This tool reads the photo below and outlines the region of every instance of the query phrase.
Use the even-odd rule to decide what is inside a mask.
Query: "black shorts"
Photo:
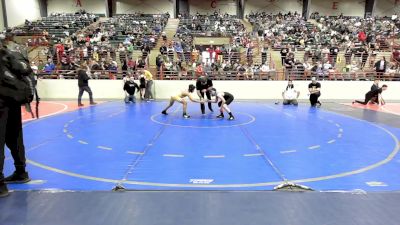
[[[225,98],[225,104],[227,105],[231,105],[229,104],[233,102],[232,101],[234,100],[234,97],[232,96],[228,96],[230,97]],[[222,106],[222,102],[219,102],[218,105],[220,108]]]

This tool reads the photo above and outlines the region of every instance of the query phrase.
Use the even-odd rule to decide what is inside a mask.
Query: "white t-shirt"
[[[269,66],[264,64],[264,66],[263,64],[260,70],[262,71],[260,72],[269,72],[270,70]]]
[[[284,98],[287,100],[292,100],[297,99],[297,91],[294,89],[287,89],[289,90],[285,90],[284,94]]]

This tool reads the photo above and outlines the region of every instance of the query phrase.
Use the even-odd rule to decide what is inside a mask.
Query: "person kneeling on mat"
[[[382,91],[388,90],[387,89],[388,85],[383,85],[382,87],[368,92],[365,95],[365,99],[364,101],[360,101],[356,100],[352,103],[354,104],[356,102],[360,104],[366,105],[370,101],[376,96],[378,96],[377,98],[378,104],[383,105],[385,104],[385,102],[382,97],[381,95]]]
[[[291,105],[291,104],[296,106],[298,105],[298,101],[297,100],[300,94],[300,92],[295,90],[294,87],[293,83],[290,79],[288,82],[288,84],[285,90],[282,94],[283,100],[283,105]]]
[[[185,99],[183,98],[187,97],[193,102],[200,103],[204,103],[204,101],[198,100],[193,99],[192,95],[191,95],[194,91],[196,87],[192,84],[190,84],[188,90],[186,90],[182,91],[179,95],[173,96],[171,96],[169,105],[162,111],[162,114],[167,115],[168,115],[167,110],[171,107],[173,106],[174,102],[178,102],[182,104],[183,106],[183,117],[186,118],[190,118],[190,117],[187,113],[187,103]]]
[[[125,103],[129,103],[131,100],[134,104],[136,101],[135,94],[136,90],[139,90],[139,88],[138,84],[134,82],[134,77],[132,76],[125,82],[124,86],[125,96],[125,100],[124,98]]]
[[[215,88],[212,88],[210,92],[213,97],[215,96],[216,97],[214,102],[217,103],[218,101],[218,105],[220,108],[220,115],[217,116],[217,118],[224,118],[224,110],[228,112],[229,116],[228,120],[234,120],[234,117],[229,107],[227,106],[234,100],[234,96],[231,94],[227,92],[217,92]],[[211,100],[208,100],[208,102],[211,102]]]
[[[321,88],[321,84],[318,82],[317,81],[315,77],[312,77],[312,81],[308,86],[309,91],[310,101],[312,107],[319,107],[321,106],[321,102],[317,99],[319,98],[321,94],[320,90]]]

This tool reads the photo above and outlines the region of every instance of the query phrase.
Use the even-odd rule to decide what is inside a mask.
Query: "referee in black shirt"
[[[213,84],[211,79],[204,76],[200,76],[197,80],[196,83],[196,87],[197,93],[201,101],[202,100],[204,99],[204,95],[206,95],[208,100],[211,100],[211,96],[210,91],[213,87]],[[201,103],[201,110],[202,114],[205,114],[205,107],[204,103]],[[213,112],[212,106],[212,102],[208,102],[208,107],[211,112]]]
[[[360,104],[366,105],[374,96],[378,96],[377,99],[378,103],[385,104],[385,102],[382,98],[381,95],[382,91],[388,90],[387,89],[387,85],[383,85],[382,87],[375,90],[370,91],[365,94],[365,99],[364,101],[360,101],[356,100],[352,103],[354,104],[356,102]]]

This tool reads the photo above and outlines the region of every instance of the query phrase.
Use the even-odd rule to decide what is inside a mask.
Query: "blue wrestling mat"
[[[24,128],[28,162],[28,170],[32,179],[31,183],[20,185],[9,185],[10,189],[19,190],[40,190],[44,189],[75,190],[110,190],[117,185],[136,190],[272,190],[274,186],[288,181],[308,186],[315,190],[349,190],[360,189],[368,191],[385,191],[400,190],[400,160],[398,156],[400,129],[386,125],[371,122],[324,109],[311,108],[306,105],[297,107],[276,105],[264,102],[234,102],[230,106],[237,120],[216,119],[217,112],[201,115],[199,105],[190,103],[188,109],[191,119],[182,118],[181,104],[176,104],[171,108],[168,116],[160,115],[161,110],[166,106],[167,102],[159,102],[128,104],[120,102],[111,102],[26,123]],[[5,176],[13,171],[12,160],[8,154],[5,167]],[[373,116],[379,112],[365,111]]]

